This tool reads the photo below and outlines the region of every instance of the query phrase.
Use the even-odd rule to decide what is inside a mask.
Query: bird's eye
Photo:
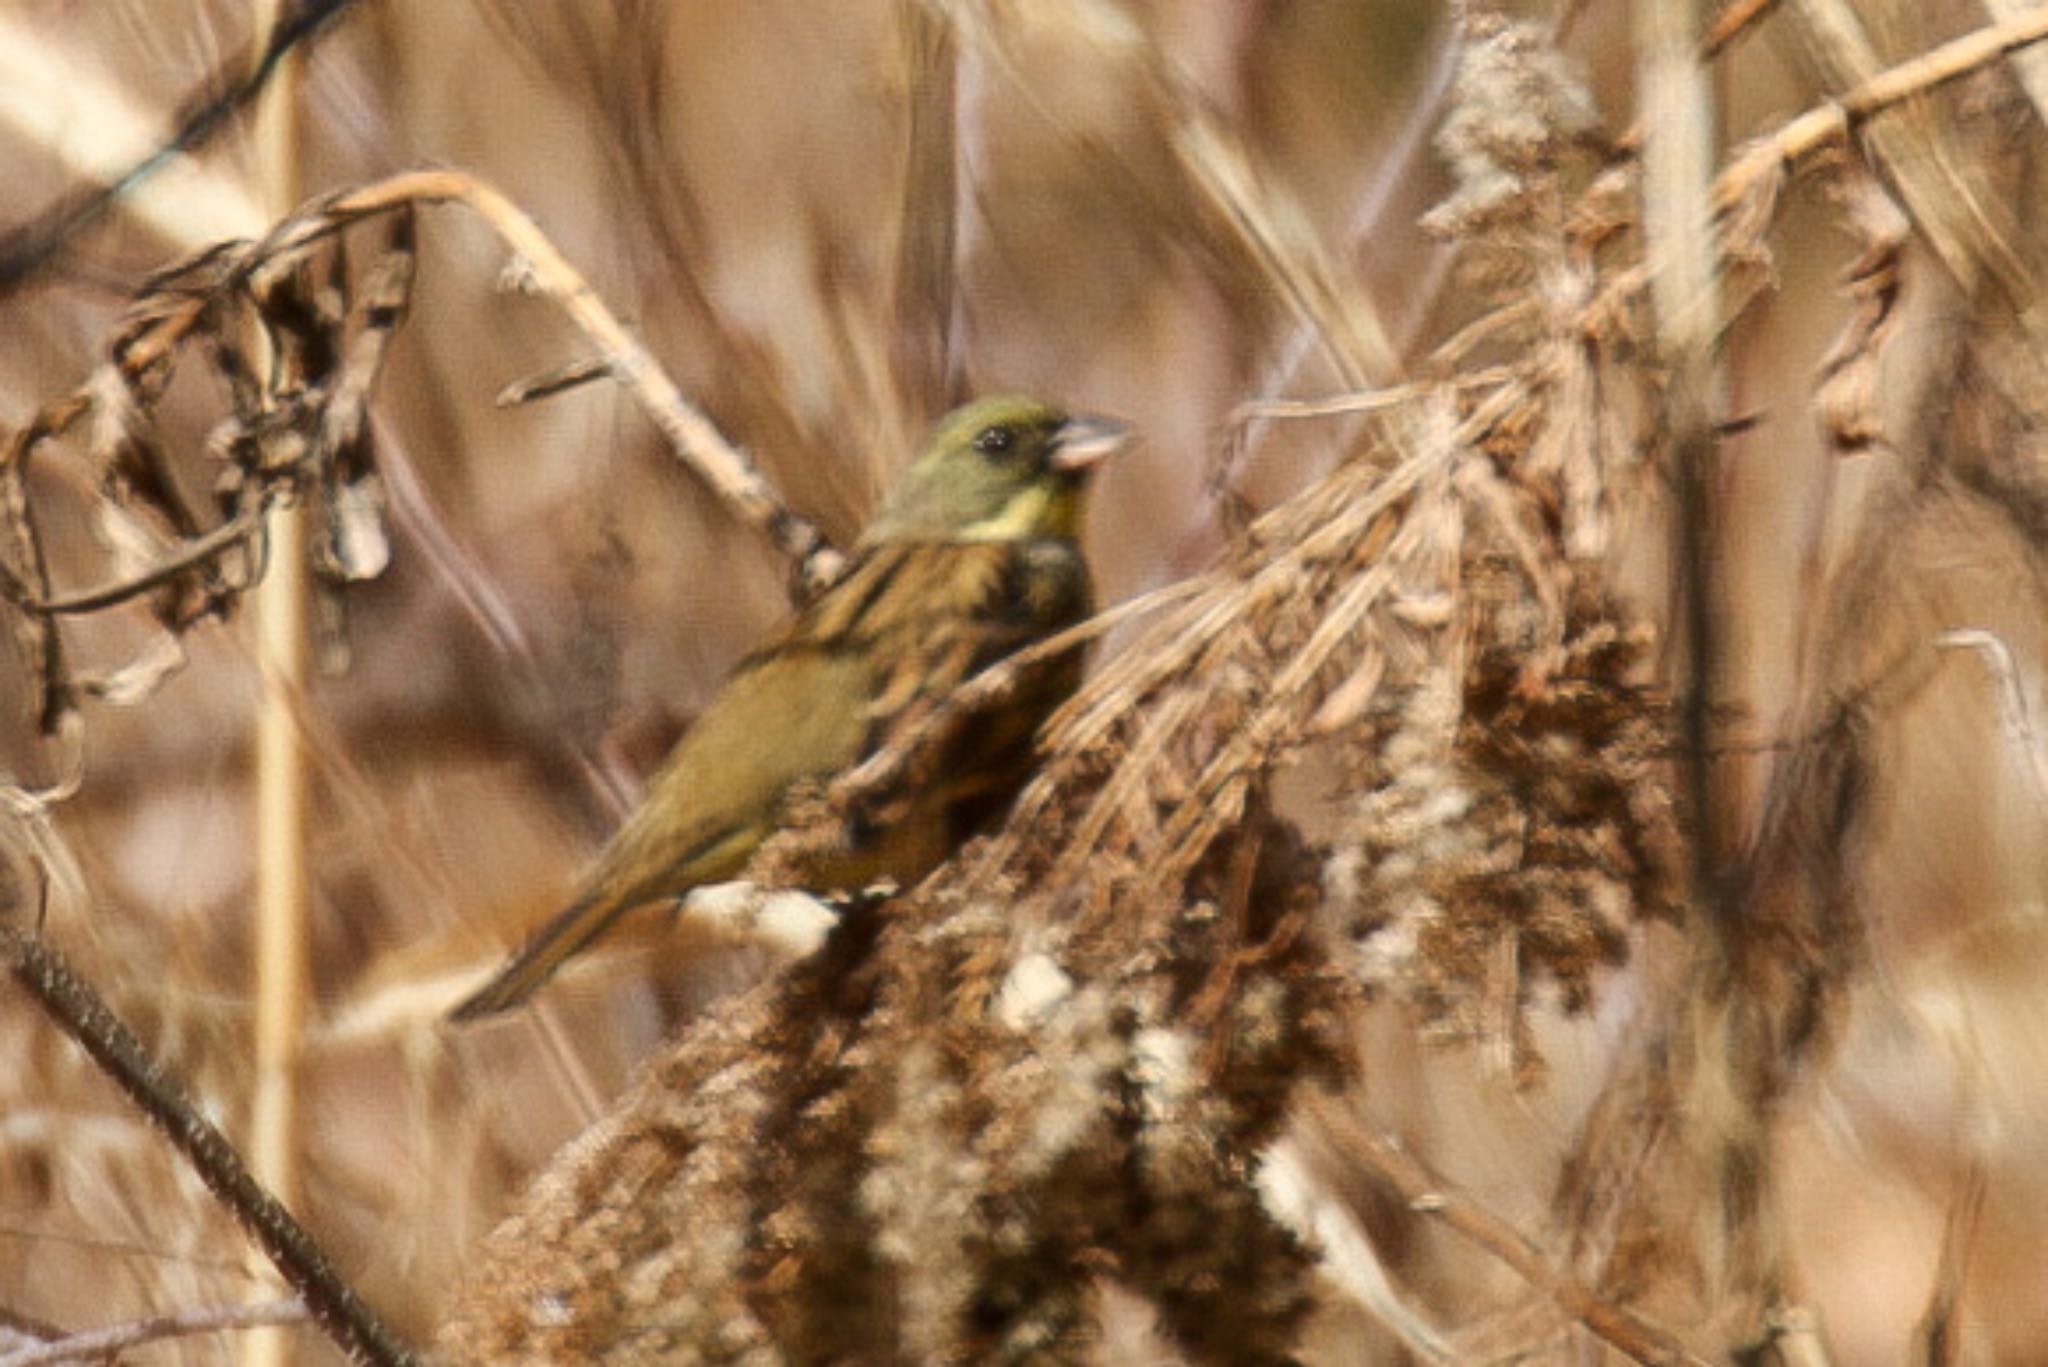
[[[1014,429],[1006,425],[994,425],[983,430],[974,438],[974,445],[977,451],[987,456],[998,457],[1008,454],[1015,446],[1016,436]]]

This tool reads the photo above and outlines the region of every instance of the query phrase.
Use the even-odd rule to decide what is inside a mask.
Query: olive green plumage
[[[466,1020],[517,1005],[628,910],[739,876],[758,847],[781,826],[786,801],[797,787],[847,770],[981,669],[1090,615],[1093,591],[1077,542],[1091,467],[1122,441],[1115,424],[1070,418],[1051,406],[1018,397],[973,402],[943,419],[864,537],[846,574],[772,641],[744,659],[652,779],[643,800],[602,852],[575,902],[539,931],[499,974],[454,1011]],[[807,885],[852,890],[885,876],[907,885],[922,877],[1007,802],[1028,774],[1037,726],[1077,684],[1082,663],[1077,650],[1033,666],[1000,704],[965,721],[922,783],[882,829],[855,831],[843,850],[802,869]]]

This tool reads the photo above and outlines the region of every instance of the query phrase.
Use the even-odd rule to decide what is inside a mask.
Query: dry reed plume
[[[2046,11],[2001,3],[1988,21],[1818,0],[1726,6],[1564,4],[1549,22],[1418,7],[873,3],[830,15],[483,5],[459,18],[353,15],[313,53],[332,110],[402,90],[422,128],[448,126],[429,81],[371,60],[430,41],[479,44],[604,150],[521,193],[468,171],[355,172],[271,229],[145,276],[75,390],[21,379],[0,465],[0,588],[32,729],[11,742],[9,965],[46,1002],[57,944],[235,1135],[239,883],[208,884],[222,915],[146,914],[131,856],[150,784],[216,786],[226,619],[265,570],[267,514],[286,501],[312,510],[325,679],[298,701],[324,789],[303,1218],[370,1302],[448,1361],[1424,1361],[2025,1359],[2048,1325],[2021,1307],[2048,1200],[2024,1161],[2039,886],[2041,589],[2042,234],[2021,210],[2042,139]],[[960,393],[1000,383],[1137,416],[1149,449],[1099,504],[1095,559],[1124,600],[1090,625],[1098,666],[1043,734],[1044,765],[1005,823],[911,891],[865,894],[833,915],[765,893],[702,906],[580,974],[520,1022],[451,1035],[437,1016],[574,867],[559,796],[595,829],[728,648],[647,646],[681,602],[719,643],[828,578],[881,473],[846,453],[890,451]],[[285,1218],[239,1210],[304,1300],[237,1310],[237,1232],[38,1015],[12,1004],[1,1025],[22,1060],[0,1165],[52,1268],[88,1265],[62,1237],[134,1242],[139,1321],[182,1335],[308,1315],[349,1353],[403,1358]],[[903,785],[1016,671],[1009,664],[807,804],[754,865],[760,888]],[[13,1251],[0,1258],[1,1364],[56,1352],[94,1314]],[[608,492],[586,463],[624,413],[615,390],[683,467],[619,460]],[[1780,36],[1804,75],[1773,69],[1771,127],[1727,79]],[[633,210],[586,280],[581,201],[608,194]],[[786,103],[720,85],[715,64],[787,77]],[[1912,1239],[1881,1237],[1887,1181],[1911,1188]],[[1359,77],[1371,41],[1407,44],[1408,67]],[[773,185],[747,152],[712,153],[733,136],[790,159]],[[1858,1277],[1913,1288],[1861,1321]],[[510,254],[511,300],[486,297],[476,264]],[[1631,84],[1643,122],[1618,130],[1602,110]],[[1837,1249],[1829,1199],[1874,1228]]]

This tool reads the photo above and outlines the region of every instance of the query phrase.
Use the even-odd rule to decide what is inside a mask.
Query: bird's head
[[[1123,445],[1128,435],[1123,425],[1103,419],[1071,417],[1050,404],[1019,397],[991,397],[962,406],[940,421],[924,451],[904,474],[865,538],[869,543],[896,541],[1001,541],[1075,537],[1079,532],[1086,486],[1094,465]]]

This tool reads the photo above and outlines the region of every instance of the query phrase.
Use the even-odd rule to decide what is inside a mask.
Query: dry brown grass
[[[245,183],[233,138],[182,171],[217,193],[116,215],[9,300],[21,341],[0,359],[12,695],[6,847],[17,901],[235,1137],[248,1104],[251,658],[231,609],[261,568],[260,514],[289,490],[315,509],[319,678],[297,704],[315,766],[313,978],[299,1099],[304,1222],[400,1331],[458,1357],[1264,1361],[1710,1360],[2029,1361],[2043,1354],[2042,877],[2043,309],[2035,9],[1809,0],[1725,7],[1706,67],[1682,39],[1708,21],[1685,5],[1568,4],[1527,22],[1406,4],[477,4],[356,12],[306,66],[303,172],[322,197],[268,235],[156,275]],[[831,564],[923,421],[964,391],[1027,389],[1135,420],[1146,441],[1101,488],[1090,546],[1108,602],[1092,679],[1047,730],[1045,766],[1007,824],[908,895],[849,908],[820,947],[766,914],[649,916],[514,1022],[453,1033],[439,1015],[555,899],[725,663]],[[20,992],[0,1002],[0,1355],[63,1332],[258,1299],[233,1220]],[[73,82],[106,150],[245,42],[236,6],[26,8],[0,39],[103,69],[129,114]],[[93,162],[0,106],[23,204],[71,190]],[[837,811],[917,772],[916,739],[839,783],[788,841],[839,839]],[[594,358],[610,380],[499,408],[496,391]],[[148,1351],[212,1361],[219,1336]]]

